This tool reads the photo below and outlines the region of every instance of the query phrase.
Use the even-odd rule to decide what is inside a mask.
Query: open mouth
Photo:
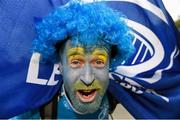
[[[79,97],[80,101],[85,102],[92,102],[95,98],[97,94],[97,89],[93,89],[89,90],[77,90],[76,95]]]

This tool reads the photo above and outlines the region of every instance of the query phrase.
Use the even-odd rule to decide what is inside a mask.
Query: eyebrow
[[[82,47],[73,47],[75,48],[70,48],[67,52],[67,56],[80,55],[84,56],[85,55],[84,50]]]
[[[97,49],[94,50],[92,54],[93,55],[102,55],[106,57],[108,57],[107,51],[106,50],[97,48]]]

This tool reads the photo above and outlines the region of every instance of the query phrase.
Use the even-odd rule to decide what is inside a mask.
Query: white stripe
[[[170,62],[169,65],[164,70],[167,70],[170,69],[173,66],[173,61],[175,57],[175,53],[177,52],[177,47],[176,46],[170,57]],[[163,69],[162,69],[163,70]]]
[[[175,58],[178,56],[180,51],[178,49],[177,52],[174,57]]]
[[[122,65],[125,64],[126,61],[124,61],[120,64]]]
[[[147,54],[148,51],[147,47],[142,58],[140,62],[143,62]]]
[[[136,36],[134,36],[134,39],[132,43],[134,46],[137,39]]]
[[[138,52],[135,57],[132,63],[130,64],[134,64],[136,61],[142,49],[143,45],[141,42],[140,48],[139,46]]]
[[[159,94],[155,91],[152,89],[147,89],[146,92],[152,94],[153,94],[160,97],[167,102],[169,102],[169,98],[165,96]]]
[[[160,97],[167,102],[169,102],[169,98],[165,96],[159,94],[154,91],[151,92]]]
[[[162,76],[162,72],[165,70],[169,70],[173,65],[173,62],[175,54],[177,50],[177,48],[175,48],[170,57],[170,62],[168,66],[167,67],[163,69],[157,70],[153,76],[151,77],[153,78],[138,78],[149,83],[154,83],[160,80]]]
[[[153,49],[152,48],[146,40],[145,40],[137,34],[134,34],[134,36],[142,42],[146,47],[149,51],[152,57],[153,53]],[[127,25],[130,27],[131,27],[131,24]]]
[[[104,1],[115,1],[128,2],[133,3],[151,12],[154,14],[166,23],[168,24],[168,22],[164,14],[161,9],[156,6],[147,0],[101,0]]]

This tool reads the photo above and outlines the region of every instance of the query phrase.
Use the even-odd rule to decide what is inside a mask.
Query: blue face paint
[[[101,45],[95,44],[90,47],[90,46],[83,45],[82,43],[77,44],[73,44],[73,42],[69,40],[65,43],[65,45],[64,49],[60,52],[62,68],[63,68],[63,76],[65,91],[72,105],[76,110],[77,111],[83,114],[92,113],[96,111],[97,111],[101,104],[102,99],[105,93],[109,83],[109,78],[108,74],[109,70],[109,51],[105,47]]]

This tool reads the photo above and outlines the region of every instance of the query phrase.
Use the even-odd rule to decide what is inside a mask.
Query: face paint
[[[108,73],[109,71],[109,58],[107,49],[100,45],[95,45],[91,47],[83,46],[82,44],[74,45],[70,42],[72,41],[67,41],[65,45],[64,49],[61,54],[61,61],[63,69],[63,76],[65,91],[74,108],[79,112],[83,114],[92,113],[96,111],[97,111],[101,104],[102,99],[106,91],[109,81]]]

